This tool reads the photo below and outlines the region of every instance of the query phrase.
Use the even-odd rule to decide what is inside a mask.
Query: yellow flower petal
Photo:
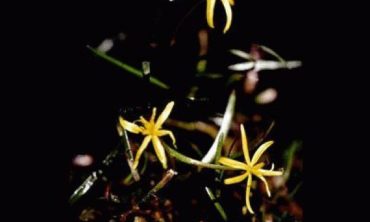
[[[246,170],[247,166],[247,165],[241,162],[228,158],[224,157],[220,157],[219,159],[219,163],[220,163],[226,166],[238,169],[245,170]]]
[[[232,21],[232,11],[231,6],[229,0],[221,0],[222,3],[224,7],[226,15],[226,20],[227,18],[226,22],[225,27],[223,31],[223,33],[226,33],[229,29],[231,25]]]
[[[262,155],[274,142],[273,141],[269,141],[264,143],[257,149],[257,150],[254,155],[252,159],[251,164],[254,165],[259,159]]]
[[[235,4],[234,0],[229,0],[230,5],[234,6],[233,5]]]
[[[231,184],[238,183],[244,180],[249,174],[249,172],[247,172],[241,175],[229,178],[224,180],[224,183],[228,185]]]
[[[254,171],[255,170],[259,170],[266,164],[262,162],[260,163],[259,163],[253,166]]]
[[[263,176],[280,176],[284,173],[281,171],[276,171],[268,170],[260,169],[259,172],[262,173]]]
[[[150,122],[146,120],[143,116],[140,116],[140,120],[137,121],[141,122],[144,126],[145,128],[149,128],[148,127],[150,124]]]
[[[158,130],[157,136],[161,137],[162,136],[169,135],[172,140],[173,144],[176,144],[176,140],[172,132],[168,130],[160,130],[159,132]]]
[[[251,214],[254,214],[254,212],[251,206],[250,201],[250,191],[252,183],[252,176],[253,175],[249,174],[247,183],[246,192],[246,204],[247,208]]]
[[[133,165],[133,169],[136,169],[138,165],[139,161],[140,158],[143,152],[147,147],[151,139],[151,136],[146,136],[144,139],[137,152],[135,158]]]
[[[216,0],[207,0],[206,13],[206,17],[208,25],[212,28],[214,28],[214,24],[213,19],[214,15],[214,11]]]
[[[158,118],[156,123],[155,124],[155,128],[158,129],[159,129],[168,117],[170,114],[173,108],[174,104],[174,103],[172,100],[171,102],[167,104],[165,108]]]
[[[266,180],[263,176],[255,175],[264,182],[267,193],[270,198],[271,195],[268,184]]]
[[[257,176],[262,176],[262,172],[261,174],[260,170],[265,164],[262,162],[257,164],[251,168],[252,174],[255,174]]]
[[[154,120],[156,115],[156,107],[154,107],[152,111],[152,113],[150,121],[151,124],[154,124]]]
[[[248,165],[250,165],[250,159],[248,145],[247,139],[245,131],[243,124],[240,125],[241,130],[242,144],[243,151],[245,159]]]
[[[137,134],[143,131],[143,129],[135,124],[127,121],[125,120],[121,117],[119,117],[119,122],[122,127],[126,130],[132,133],[133,133]]]
[[[167,169],[167,161],[164,148],[159,139],[157,136],[153,136],[152,139],[153,146],[158,158],[160,161],[164,169]]]

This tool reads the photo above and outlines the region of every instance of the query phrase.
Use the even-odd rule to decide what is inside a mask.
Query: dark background
[[[135,67],[140,67],[142,60],[151,60],[153,73],[174,88],[170,97],[183,98],[185,90],[194,80],[193,74],[198,52],[198,42],[197,33],[200,28],[207,28],[205,20],[205,2],[196,7],[177,30],[176,35],[173,34],[181,20],[198,1],[188,0],[171,1],[116,1],[112,3],[96,3],[73,7],[66,11],[59,34],[66,38],[58,38],[62,47],[66,47],[70,50],[59,64],[65,72],[57,74],[55,81],[61,81],[60,103],[68,124],[68,136],[71,140],[67,150],[83,149],[101,150],[115,144],[115,123],[119,109],[123,106],[143,103],[150,91],[150,99],[163,101],[168,94],[160,89],[147,90],[143,88],[140,80],[127,74],[116,67],[94,56],[87,50],[86,45],[97,46],[106,38],[115,38],[121,31],[127,35],[126,40],[114,47],[110,53]],[[227,71],[226,66],[240,61],[226,50],[236,48],[248,51],[252,43],[259,43],[270,47],[288,60],[302,60],[304,44],[302,40],[301,7],[291,2],[272,3],[267,1],[250,2],[246,1],[236,1],[236,5],[233,9],[234,17],[231,30],[224,36],[222,32],[224,18],[221,3],[217,1],[216,22],[216,29],[210,32],[210,70]],[[270,86],[278,88],[280,95],[277,103],[267,108],[278,117],[284,118],[285,124],[294,124],[293,129],[299,129],[299,124],[296,120],[300,106],[300,98],[302,90],[302,69],[296,71],[277,71],[261,74],[261,90]],[[224,91],[215,90],[211,84],[207,90],[214,92],[213,97],[224,96]],[[170,40],[176,38],[176,44],[170,47]],[[155,49],[150,47],[150,42],[158,45]],[[223,104],[225,100],[219,100]]]

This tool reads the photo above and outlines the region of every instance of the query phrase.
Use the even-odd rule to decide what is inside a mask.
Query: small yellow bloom
[[[225,10],[227,20],[223,31],[225,34],[229,29],[231,25],[232,21],[232,11],[231,6],[234,5],[234,0],[221,0],[222,3]],[[214,12],[216,0],[207,0],[206,12],[206,16],[208,25],[212,28],[214,28],[214,21],[213,23]]]
[[[269,188],[266,180],[263,176],[280,176],[284,172],[278,171],[273,171],[273,167],[269,170],[262,169],[264,162],[258,163],[257,162],[262,155],[273,143],[273,141],[269,141],[262,144],[257,150],[251,160],[249,156],[249,152],[248,147],[246,134],[243,126],[241,123],[241,130],[242,146],[245,159],[246,163],[244,163],[231,159],[224,157],[220,157],[219,162],[224,165],[230,167],[241,170],[245,170],[244,174],[234,177],[223,180],[225,184],[232,184],[241,182],[247,178],[246,195],[246,204],[247,208],[250,213],[254,214],[250,202],[250,191],[252,183],[252,175],[254,175],[263,181],[265,185],[267,193],[269,197],[271,196]]]
[[[136,169],[138,165],[141,156],[143,152],[147,147],[150,141],[152,142],[155,151],[157,156],[163,167],[165,170],[167,167],[167,159],[165,154],[165,150],[159,138],[162,136],[169,135],[172,140],[174,145],[176,142],[175,137],[171,131],[162,129],[163,124],[170,114],[174,105],[174,101],[168,103],[163,111],[159,116],[156,122],[155,121],[156,112],[156,108],[154,107],[152,112],[151,119],[148,121],[141,116],[139,120],[136,120],[142,124],[142,126],[139,126],[134,123],[129,122],[120,117],[119,118],[120,125],[126,130],[132,133],[138,134],[140,133],[145,136],[145,137],[138,150],[136,154],[135,159],[133,164],[133,168]]]

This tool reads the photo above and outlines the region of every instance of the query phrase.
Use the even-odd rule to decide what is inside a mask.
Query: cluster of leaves
[[[117,129],[121,139],[119,145],[111,151],[98,168],[75,190],[70,199],[70,203],[74,204],[82,199],[89,190],[99,190],[102,195],[99,199],[105,210],[97,206],[80,209],[80,220],[87,221],[93,221],[109,219],[115,219],[119,221],[129,221],[133,219],[137,221],[144,221],[150,219],[158,221],[178,221],[179,217],[184,218],[184,213],[179,209],[175,209],[173,205],[177,200],[178,195],[163,193],[161,191],[174,178],[180,188],[171,188],[180,193],[183,186],[178,184],[188,180],[198,184],[198,189],[203,188],[204,196],[193,197],[192,202],[198,202],[208,196],[209,201],[202,200],[204,205],[213,205],[219,219],[236,221],[243,217],[239,210],[243,209],[244,203],[240,190],[227,188],[222,185],[224,176],[231,173],[223,170],[231,169],[216,163],[221,154],[233,158],[238,158],[243,155],[238,144],[238,137],[239,131],[237,125],[241,122],[245,122],[246,117],[241,113],[235,113],[236,95],[233,91],[229,98],[221,123],[216,120],[220,118],[210,118],[215,123],[197,120],[192,122],[169,119],[164,123],[173,130],[179,139],[175,149],[162,140],[163,145],[169,157],[170,170],[162,173],[155,154],[151,152],[144,152],[142,163],[139,168],[134,167],[134,153],[137,153],[139,142],[138,138],[129,139],[127,132],[121,125],[117,123]],[[291,193],[287,193],[287,182],[292,171],[296,151],[300,148],[299,142],[294,142],[290,147],[285,155],[286,161],[284,175],[279,179],[273,179],[269,181],[274,191],[274,195],[270,201],[264,199],[258,214],[254,217],[279,217],[283,218],[290,215],[286,209],[280,209],[280,213],[271,214],[271,209],[275,209],[282,205],[276,201],[285,199],[290,201],[301,185],[301,181]],[[273,121],[265,129],[256,134],[255,139],[249,142],[250,147],[256,148],[262,143],[274,126]],[[214,139],[208,151],[203,149],[200,140],[204,140],[204,137],[195,136],[191,139],[185,137],[188,133],[195,134],[201,133]],[[229,202],[238,203],[239,207],[225,208],[224,204]],[[112,60],[104,54],[91,48],[96,54]],[[300,210],[291,214],[297,214],[297,218],[302,217]],[[236,209],[239,209],[238,214],[229,214]],[[206,216],[197,219],[202,220],[211,219]],[[214,126],[220,124],[219,130]],[[161,174],[163,179],[158,180]],[[100,181],[100,187],[96,185]],[[265,192],[263,188],[258,189]],[[195,206],[186,206],[190,208]]]

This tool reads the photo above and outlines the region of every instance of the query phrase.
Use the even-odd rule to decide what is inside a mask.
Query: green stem
[[[169,155],[172,156],[181,162],[192,165],[200,167],[213,169],[222,170],[239,170],[233,168],[222,166],[221,165],[205,163],[186,156],[178,152],[167,145],[166,143],[162,142],[163,145]]]
[[[95,49],[90,46],[87,46],[87,48],[93,52],[96,55],[117,66],[134,75],[140,78],[144,77],[142,71],[120,61],[110,56],[105,53]],[[164,89],[168,89],[170,88],[169,86],[158,79],[154,77],[151,76],[150,79],[150,83]]]

